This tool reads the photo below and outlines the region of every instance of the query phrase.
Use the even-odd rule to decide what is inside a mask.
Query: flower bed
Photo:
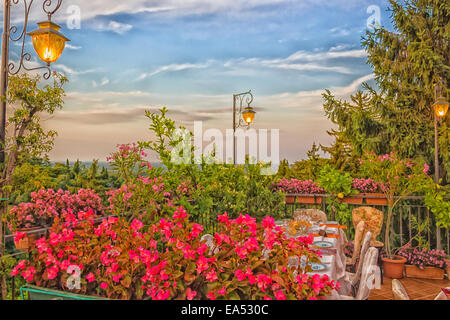
[[[259,224],[250,216],[241,216],[233,220],[226,214],[219,216],[219,232],[214,235],[214,251],[199,239],[203,229],[201,225],[189,222],[189,217],[181,206],[170,216],[147,228],[137,218],[130,222],[124,219],[111,217],[95,228],[92,218],[94,214],[92,210],[56,219],[47,238],[43,237],[37,241],[29,261],[23,260],[13,269],[12,275],[21,276],[32,285],[81,294],[118,299],[315,299],[328,295],[339,286],[326,276],[306,275],[310,267],[287,270],[288,256],[305,256],[310,262],[318,261],[317,253],[308,247],[313,238],[287,239],[282,230],[274,225],[274,219],[266,218]],[[72,229],[73,225],[79,226],[78,232]]]
[[[69,213],[92,210],[95,215],[103,215],[105,210],[100,197],[92,189],[79,189],[77,193],[72,194],[68,191],[48,189],[49,190],[41,190],[31,193],[31,203],[22,203],[10,209],[8,219],[8,228],[14,232],[21,228],[44,227],[52,224],[54,219]]]

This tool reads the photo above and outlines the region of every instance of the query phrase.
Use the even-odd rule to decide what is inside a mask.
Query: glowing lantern
[[[58,60],[63,51],[65,47],[66,41],[71,41],[59,32],[60,26],[50,21],[38,22],[39,29],[33,31],[27,34],[32,38],[32,42],[35,50],[40,59],[48,64],[52,63]]]
[[[449,102],[446,101],[444,97],[439,97],[433,105],[434,109],[435,112],[437,117],[441,118],[445,117],[449,107]]]
[[[252,107],[248,106],[249,107],[246,107],[242,113],[244,121],[249,125],[253,122],[256,112],[254,111]]]

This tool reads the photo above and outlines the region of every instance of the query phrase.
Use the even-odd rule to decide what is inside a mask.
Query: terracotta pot
[[[381,259],[383,263],[383,272],[386,277],[393,279],[399,279],[403,278],[404,274],[404,266],[407,260],[407,259],[404,258],[400,256],[394,255],[395,256],[391,256],[391,258],[383,257]]]
[[[304,204],[310,204],[317,205],[322,203],[322,197],[306,197],[298,196],[297,199],[297,203]]]
[[[410,278],[431,279],[436,279],[440,280],[444,279],[444,269],[433,267],[428,266],[423,268],[425,269],[421,269],[416,266],[412,265],[405,265],[405,271],[406,277]]]
[[[17,242],[15,242],[16,249],[23,251],[29,251],[33,248],[36,241],[39,237],[39,235],[37,234],[26,234],[22,239]],[[17,232],[28,232],[38,230],[42,228],[43,227],[32,227],[30,228],[19,228],[18,227]]]
[[[386,205],[388,204],[387,199],[386,199],[384,194],[382,193],[364,193],[364,194],[366,197],[366,204],[371,205]],[[385,198],[372,198],[369,196],[382,196]]]
[[[363,200],[363,198],[361,198],[349,196],[350,197],[344,197],[344,200],[343,198],[342,202],[350,204],[362,204]]]
[[[286,203],[295,203],[295,196],[286,196]]]

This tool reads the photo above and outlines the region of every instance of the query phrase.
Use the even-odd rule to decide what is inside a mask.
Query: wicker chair
[[[297,209],[294,213],[293,217],[295,221],[297,217],[306,216],[310,217],[312,221],[317,222],[323,223],[327,221],[328,220],[326,215],[323,211],[316,209]]]

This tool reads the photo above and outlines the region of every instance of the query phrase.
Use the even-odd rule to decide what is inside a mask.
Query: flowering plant
[[[396,205],[405,197],[421,190],[425,182],[430,179],[426,174],[430,168],[425,164],[422,165],[412,160],[400,158],[396,153],[392,153],[383,155],[377,155],[374,153],[367,153],[364,158],[360,162],[362,171],[368,176],[372,177],[377,181],[388,187],[383,189],[383,192],[386,197],[388,204],[388,209],[385,232],[385,248],[388,256],[391,256],[390,236],[392,216]]]
[[[121,144],[117,146],[119,149],[106,158],[111,166],[119,175],[126,183],[134,183],[137,177],[141,176],[147,169],[151,171],[152,167],[150,163],[144,159],[147,155],[144,150],[144,148],[141,143],[130,143],[126,144]]]
[[[295,179],[289,179],[283,178],[273,185],[273,190],[286,192],[287,193],[312,194],[320,194],[325,193],[325,190],[319,187],[317,183],[311,180],[307,180],[303,181]]]
[[[116,299],[217,299],[311,299],[328,294],[339,286],[325,276],[309,276],[304,272],[311,271],[310,267],[298,267],[288,270],[288,256],[304,255],[307,261],[317,261],[317,254],[307,247],[313,239],[309,238],[287,239],[271,218],[267,218],[259,224],[251,217],[245,215],[231,221],[226,214],[219,217],[221,231],[214,235],[213,248],[200,240],[200,235],[203,229],[201,225],[189,222],[189,217],[184,209],[179,207],[169,219],[164,218],[146,230],[142,222],[135,218],[131,223],[122,218],[110,217],[96,227],[92,221],[93,211],[65,215],[63,219],[57,218],[47,238],[43,237],[36,242],[36,249],[32,251],[30,261],[21,260],[11,273],[14,276],[21,276],[27,281],[40,286],[78,293],[98,295]],[[79,226],[74,231],[73,226]]]
[[[62,215],[75,212],[91,210],[98,215],[103,215],[105,210],[101,199],[97,193],[90,189],[79,189],[77,193],[72,194],[68,191],[61,190],[56,191],[52,189],[44,190],[42,189],[37,192],[31,193],[31,203],[22,203],[11,208],[8,215],[8,226],[10,230],[14,232],[19,228],[28,228],[36,226],[42,226],[51,225],[54,219]]]
[[[407,264],[414,265],[422,269],[427,266],[442,268],[446,268],[446,260],[445,262],[446,255],[443,250],[424,248],[426,247],[412,247],[411,244],[407,244],[407,245],[400,248],[397,252],[398,255],[403,257],[407,259]]]
[[[354,178],[352,182],[352,186],[353,188],[361,193],[380,193],[384,192],[387,188],[387,186],[381,183],[379,183],[369,178],[366,179],[362,178]]]
[[[105,192],[109,197],[109,209],[113,215],[126,217],[131,221],[134,217],[141,220],[148,224],[152,223],[161,218],[168,207],[173,207],[172,193],[165,191],[165,186],[162,177],[156,178],[150,178],[141,176],[132,183],[125,183],[118,189]]]

